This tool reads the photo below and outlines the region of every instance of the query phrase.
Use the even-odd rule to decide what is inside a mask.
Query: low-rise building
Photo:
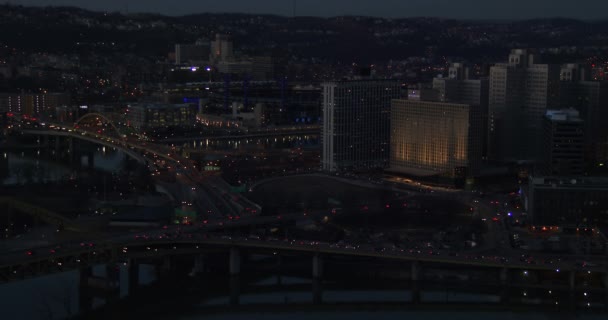
[[[593,226],[608,223],[608,177],[549,177],[530,177],[528,186],[523,191],[524,205],[529,215],[531,224],[537,226],[567,226],[576,225]]]
[[[189,104],[160,104],[145,103],[141,104],[128,105],[128,114],[127,119],[129,125],[137,129],[177,126],[194,126],[196,119],[196,106]]]

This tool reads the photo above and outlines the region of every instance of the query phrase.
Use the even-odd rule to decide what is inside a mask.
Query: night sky
[[[389,17],[404,17],[421,16],[482,19],[522,19],[542,17],[564,17],[584,19],[601,19],[608,18],[608,1],[604,0],[448,0],[297,0],[297,15],[327,16],[346,15],[365,15]],[[293,0],[102,0],[8,0],[12,4],[35,5],[73,5],[95,10],[124,11],[128,8],[129,12],[153,12],[171,15],[179,15],[192,13],[213,12],[267,13],[292,16],[293,12]]]

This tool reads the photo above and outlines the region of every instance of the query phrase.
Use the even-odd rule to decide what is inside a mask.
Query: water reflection
[[[117,172],[123,170],[128,157],[125,153],[113,148],[91,146],[85,150],[76,150],[73,156],[67,150],[58,152],[54,150],[42,149],[31,149],[24,151],[5,151],[0,158],[0,185],[21,185],[31,183],[43,183],[60,181],[77,175],[82,169],[87,168],[108,172]]]
[[[295,135],[293,136],[289,136],[274,138],[232,139],[227,139],[209,138],[183,143],[182,148],[190,148],[198,150],[242,150],[254,148],[267,150],[274,149],[285,149],[297,147],[319,147],[320,139],[319,135]]]

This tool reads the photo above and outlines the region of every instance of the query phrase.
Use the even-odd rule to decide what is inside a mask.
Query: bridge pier
[[[162,259],[162,263],[159,268],[159,272],[165,274],[170,273],[168,274],[172,273],[173,269],[172,257],[170,256],[166,256]]]
[[[120,268],[114,263],[106,264],[106,286],[105,297],[106,303],[110,303],[110,302],[118,300],[120,297]],[[116,287],[119,290],[111,290]]]
[[[502,267],[504,268],[500,269],[499,279],[501,287],[501,294],[500,299],[501,303],[506,304],[510,303],[509,302],[509,291],[508,287],[509,279],[509,269],[506,267]]]
[[[67,150],[70,164],[80,166],[80,161],[77,162],[76,155],[76,153],[74,149],[74,140],[71,136],[67,138],[68,142],[68,146]]]
[[[57,136],[55,138],[55,154],[59,155],[61,151],[61,143],[60,138],[61,137]]]
[[[92,267],[85,267],[80,269],[79,274],[79,287],[78,291],[79,307],[78,311],[80,315],[81,314],[86,313],[92,310],[93,304],[93,295],[90,288],[88,284],[88,280],[92,275]]]
[[[237,274],[233,274],[235,275],[230,275],[230,300],[229,302],[231,306],[236,306],[239,304],[240,290],[240,276]]]
[[[12,223],[13,219],[13,215],[14,213],[13,208],[10,204],[6,204],[6,212],[8,225],[10,225]],[[7,239],[12,235],[10,230],[12,229],[10,228],[6,228],[5,234],[5,238],[7,238]]]
[[[576,300],[577,302],[575,288],[576,290],[576,272],[577,271],[573,270],[568,273],[569,280],[569,307],[573,309],[576,309]]]
[[[94,168],[94,154],[93,152],[89,152],[90,153],[87,153],[87,163],[89,168]]]
[[[194,257],[194,262],[191,274],[193,276],[200,273],[204,272],[205,268],[204,259],[205,258],[204,255],[200,254]]]
[[[282,267],[282,256],[279,254],[277,254],[276,270],[277,276],[277,285],[280,286],[282,285],[282,277],[281,273]]]
[[[240,272],[240,262],[241,264],[240,257],[240,253],[238,248],[234,247],[233,246],[230,250],[229,259],[229,267],[230,275],[238,275]]]
[[[49,144],[49,136],[47,135],[43,135],[45,136],[39,136],[38,139],[40,145],[40,141],[42,137],[43,145],[44,146],[48,146]]]
[[[312,262],[312,279],[313,301],[314,304],[322,304],[322,286],[323,266],[323,262],[319,254],[314,254]]]
[[[139,265],[135,259],[131,259],[128,263],[128,295],[129,297],[135,294],[139,286]]]
[[[606,273],[604,273],[604,275],[602,277],[604,287],[605,299],[605,309],[607,309],[608,311],[608,272]]]
[[[240,288],[240,263],[241,265],[240,257],[240,253],[238,248],[232,247],[229,254],[229,262],[230,284],[230,305],[235,306],[239,304]]]
[[[572,270],[569,274],[569,287],[570,291],[574,291],[576,287],[576,280],[575,282],[576,276],[576,271]]]
[[[414,305],[420,303],[421,299],[419,279],[420,275],[420,269],[421,269],[419,261],[413,261],[411,264],[411,297],[412,295],[411,301]]]

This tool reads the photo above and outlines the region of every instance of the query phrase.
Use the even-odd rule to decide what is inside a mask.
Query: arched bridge
[[[75,122],[74,129],[90,120],[101,121],[106,124],[110,126],[113,130],[113,132],[116,136],[121,137],[123,136],[119,129],[113,122],[113,121],[108,118],[104,115],[99,113],[88,113],[76,120]]]
[[[129,143],[121,139],[105,137],[82,131],[75,131],[71,129],[61,130],[51,130],[29,129],[25,129],[21,131],[24,134],[44,136],[68,137],[90,142],[112,148],[117,148],[132,158],[141,163],[146,163],[145,158],[140,154],[142,153],[136,151],[136,148]]]

